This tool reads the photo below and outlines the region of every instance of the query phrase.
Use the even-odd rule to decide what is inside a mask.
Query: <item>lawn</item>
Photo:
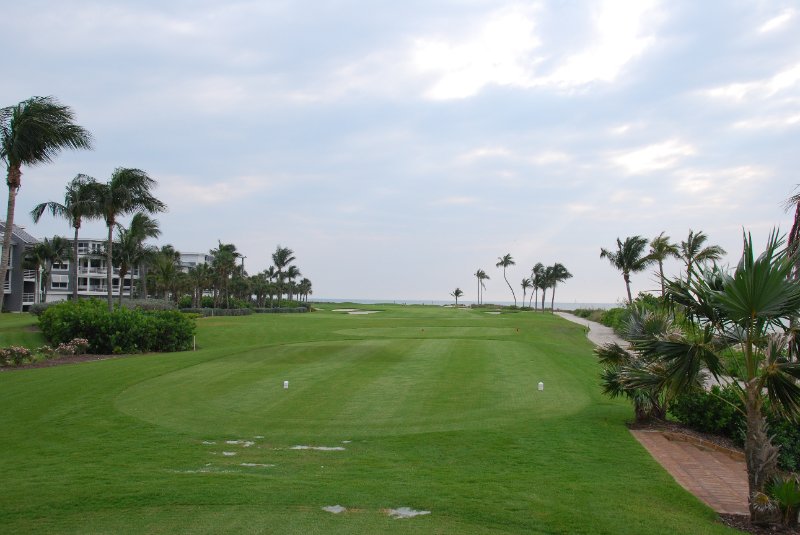
[[[0,372],[0,525],[6,533],[583,533],[736,533],[715,522],[716,515],[675,483],[631,436],[623,424],[631,415],[629,404],[610,400],[600,394],[597,364],[581,327],[552,316],[533,312],[493,315],[480,311],[424,306],[379,306],[375,315],[351,315],[326,309],[312,313],[198,319],[197,352],[135,356],[41,369]],[[0,316],[0,343],[42,344],[28,315]],[[404,507],[431,514],[395,520],[385,510]],[[321,509],[337,504],[349,510],[335,515]]]

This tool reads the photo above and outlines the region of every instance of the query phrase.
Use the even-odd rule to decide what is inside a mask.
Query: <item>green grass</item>
[[[598,385],[598,368],[581,327],[547,314],[528,312],[504,315],[436,307],[381,305],[374,315],[347,315],[327,305],[317,313],[200,319],[196,352],[139,356],[50,368],[0,372],[0,524],[7,533],[603,533],[734,533],[715,522],[716,515],[675,483],[630,435],[623,423],[632,414],[629,405],[602,397]],[[17,340],[33,322],[26,316],[0,316],[2,341]],[[430,515],[402,520],[390,519],[382,510],[404,506],[431,511]],[[343,447],[343,451],[292,450],[295,445]],[[320,509],[337,503],[352,509],[336,516]],[[225,444],[227,440],[252,441],[253,445]]]

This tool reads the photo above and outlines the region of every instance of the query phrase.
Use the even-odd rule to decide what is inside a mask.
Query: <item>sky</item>
[[[773,226],[788,232],[792,218],[783,205],[800,181],[800,4],[795,0],[676,0],[507,2],[486,0],[377,2],[337,1],[20,1],[0,0],[5,22],[0,42],[5,54],[0,106],[9,106],[35,95],[53,95],[76,112],[76,121],[94,134],[95,150],[63,153],[51,164],[24,168],[15,221],[36,236],[71,235],[67,222],[45,217],[35,226],[27,212],[38,202],[63,199],[64,185],[80,172],[105,182],[116,167],[139,167],[159,182],[155,192],[170,208],[157,216],[163,233],[158,242],[189,252],[206,252],[222,242],[236,244],[251,275],[268,267],[277,244],[291,248],[316,297],[406,300],[446,300],[457,286],[468,301],[477,298],[477,268],[490,275],[484,297],[487,302],[512,300],[497,258],[510,253],[516,263],[506,273],[517,294],[535,263],[563,263],[574,276],[557,289],[556,302],[618,302],[626,296],[622,277],[599,253],[627,236],[655,237],[663,231],[677,243],[699,229],[729,252],[722,263],[736,265],[746,230],[761,248]],[[633,292],[657,290],[657,278],[652,271],[633,275]],[[105,235],[102,223],[90,223],[81,235],[98,238]],[[677,277],[683,265],[669,260],[666,273]]]

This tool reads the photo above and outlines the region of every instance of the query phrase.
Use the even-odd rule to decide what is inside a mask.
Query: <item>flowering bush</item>
[[[0,349],[0,361],[2,361],[3,365],[13,365],[18,366],[22,364],[26,361],[31,361],[31,351],[26,348],[19,346],[11,346],[11,347]]]
[[[69,342],[59,344],[54,350],[57,354],[64,355],[81,355],[86,353],[89,346],[89,340],[82,338],[74,338]]]

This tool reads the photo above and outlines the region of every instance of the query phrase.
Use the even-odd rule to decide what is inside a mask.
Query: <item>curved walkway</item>
[[[631,430],[632,434],[679,484],[718,513],[748,515],[747,495],[748,483],[745,463],[742,455],[737,452],[726,451],[688,436],[676,433],[657,431]],[[615,341],[624,346],[624,341],[609,328],[597,323],[563,312],[555,313],[568,320],[586,326],[588,339],[597,345]]]

